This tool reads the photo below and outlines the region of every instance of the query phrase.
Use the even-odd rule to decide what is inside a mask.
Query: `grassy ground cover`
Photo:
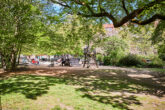
[[[147,70],[153,72],[157,72],[164,73],[165,75],[165,68],[137,68],[135,69],[142,70]]]
[[[0,81],[1,97],[2,106],[3,110],[132,110],[130,109],[137,110],[143,110],[147,109],[152,110],[164,110],[165,106],[165,96],[164,98],[165,90],[164,85],[154,82],[151,78],[147,78],[131,77],[127,74],[122,71],[100,70],[78,70],[70,71],[66,70],[66,71],[62,70],[38,70],[31,73],[33,74],[14,75]],[[57,75],[53,75],[58,73],[61,71],[61,73]],[[153,82],[151,83],[147,81]]]

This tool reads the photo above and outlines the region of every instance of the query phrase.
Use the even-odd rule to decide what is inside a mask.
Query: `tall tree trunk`
[[[87,58],[87,54],[85,52],[84,57],[83,67],[85,67]]]
[[[97,68],[99,67],[96,59],[96,55],[93,56],[93,57],[95,64]]]
[[[3,70],[8,70],[8,68],[7,59],[5,55],[3,55],[2,58],[2,66]]]
[[[16,53],[13,53],[12,57],[14,57],[12,59],[11,70],[15,70],[16,68],[16,61],[17,57]]]
[[[2,57],[1,56],[2,62],[2,67],[3,69],[8,71],[9,70],[15,70],[16,66],[16,60],[17,56],[16,52],[11,52],[13,53],[6,53],[8,54],[5,53],[1,55]]]
[[[18,66],[20,62],[18,61],[20,61],[20,57],[22,49],[22,45],[19,49],[18,56],[18,60],[17,64]]]
[[[2,55],[0,53],[0,57],[1,67],[3,67]]]

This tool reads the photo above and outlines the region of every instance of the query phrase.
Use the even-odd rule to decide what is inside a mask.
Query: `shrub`
[[[104,65],[117,65],[120,59],[124,56],[124,52],[123,51],[119,51],[115,50],[110,52],[112,53],[110,54],[109,55],[104,57]]]
[[[165,52],[164,54],[160,54],[159,57],[160,58],[164,61],[165,61]]]
[[[101,62],[103,62],[104,58],[104,56],[99,54],[99,56],[98,54],[96,59]]]
[[[151,58],[151,63],[147,64],[147,67],[154,68],[162,68],[163,66],[163,62],[160,58],[156,57],[152,57],[154,58]]]
[[[110,57],[109,56],[105,56],[104,59],[104,65],[110,65],[111,64],[110,59]]]
[[[164,62],[165,60],[165,45],[163,44],[161,45],[159,45],[158,50],[158,52],[159,58],[163,60]]]
[[[117,65],[119,61],[125,54],[128,46],[126,41],[123,39],[119,37],[115,36],[110,36],[112,37],[107,38],[105,43],[103,47],[107,56],[104,57],[104,65]]]
[[[128,54],[128,55],[120,59],[118,65],[125,66],[139,66],[143,65],[141,58],[136,55],[130,54]]]
[[[96,59],[99,64],[99,65],[103,65],[104,63],[104,56],[100,54],[99,53],[96,57]]]

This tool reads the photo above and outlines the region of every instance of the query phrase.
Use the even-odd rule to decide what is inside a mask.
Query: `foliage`
[[[157,26],[152,35],[152,42],[155,43],[164,43],[165,39],[165,21],[161,20],[163,21],[158,21],[157,24],[158,22]]]
[[[141,57],[140,59],[137,55],[131,54],[126,55],[125,57],[121,58],[118,64],[124,66],[137,66],[142,65],[142,62]]]
[[[149,56],[148,58],[146,57],[138,56],[133,54],[129,54],[125,56],[126,57],[121,58],[118,64],[118,65],[123,66],[130,66],[143,67],[148,68],[146,67],[153,68],[162,68],[164,64],[164,62],[159,58],[157,57],[159,56]],[[146,61],[149,60],[151,61]]]
[[[30,51],[29,52],[37,55],[44,54],[50,55],[59,54],[65,54],[82,55],[83,53],[83,47],[89,45],[91,49],[93,49],[99,46],[100,42],[101,42],[100,37],[102,34],[102,28],[98,25],[92,20],[88,20],[84,18],[76,16],[68,15],[63,22],[58,22],[50,24],[45,24],[44,30],[38,34],[38,36],[33,45],[34,48]],[[58,21],[58,19],[54,19],[54,21]],[[27,53],[25,52],[24,52],[25,54]]]
[[[126,51],[128,46],[127,45],[127,44],[123,39],[118,36],[111,36],[105,39],[103,48],[107,56],[104,57],[104,64],[107,65],[116,65],[120,59],[121,58],[125,55],[127,51]]]
[[[111,62],[110,58],[111,59],[109,56],[104,56],[104,60],[102,61],[104,61],[104,65],[111,65],[111,64],[110,60]]]
[[[96,57],[96,58],[99,62],[103,62],[104,60],[104,56],[100,54],[99,53]]]
[[[1,27],[0,34],[0,55],[2,59],[2,67],[6,69],[15,69],[16,67],[16,61],[18,56],[19,56],[22,49],[22,46],[29,43],[34,41],[35,37],[35,33],[40,29],[40,25],[38,25],[39,20],[38,17],[38,16],[40,13],[39,5],[35,2],[33,2],[30,0],[22,1],[24,0],[3,0],[5,1],[0,1],[0,29]]]
[[[151,38],[152,34],[153,33],[155,28],[154,24],[150,24],[150,25],[141,26],[133,25],[126,26],[121,28],[121,30],[119,32],[119,36],[120,36],[124,39],[125,39],[129,47],[129,49],[130,53],[135,54],[146,56],[148,56],[156,54],[157,46],[153,45],[152,42]]]
[[[142,0],[144,1],[138,0],[111,0],[109,1],[103,0],[62,0],[47,0],[55,4],[61,5],[61,10],[70,14],[76,13],[78,15],[85,16],[83,17],[101,18],[101,20],[104,19],[107,21],[112,21],[115,27],[119,27],[130,21],[131,22],[142,25],[148,24],[156,20],[156,19],[160,19],[165,20],[165,16],[162,10],[164,10],[165,1],[163,0]]]
[[[157,57],[153,57],[152,59],[151,57],[151,63],[149,63],[148,62],[147,67],[154,68],[162,68],[164,64],[162,60],[161,59]]]
[[[159,21],[157,26],[152,36],[152,41],[154,45],[155,43],[158,47],[158,51],[159,57],[165,61],[165,21],[161,20],[163,21]]]
[[[165,45],[161,45],[158,47],[158,51],[159,57],[160,58],[165,61]]]

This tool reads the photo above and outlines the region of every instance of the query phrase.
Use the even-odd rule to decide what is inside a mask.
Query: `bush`
[[[128,55],[124,57],[119,60],[118,65],[125,66],[139,66],[143,65],[143,63],[141,59],[141,58],[136,55],[130,54],[128,54]]]
[[[160,58],[164,61],[165,61],[165,52],[164,54],[160,54],[159,57]]]
[[[99,54],[100,55],[97,55],[96,59],[98,60],[96,61],[103,62],[104,58],[104,56]]]
[[[163,62],[160,58],[156,57],[152,57],[154,58],[151,58],[151,63],[147,64],[147,67],[152,68],[162,68],[163,66]]]
[[[126,51],[128,46],[126,41],[123,39],[117,36],[112,36],[108,38],[107,38],[103,47],[107,55],[107,56],[104,57],[104,65],[117,65],[120,59],[124,56],[125,56]]]
[[[110,58],[111,60],[110,56],[105,56],[104,59],[104,65],[110,65],[111,63]]]
[[[163,60],[164,62],[165,60],[165,45],[163,44],[164,45],[160,45],[158,49],[158,52],[159,58]]]
[[[119,50],[120,51],[115,50],[110,52],[112,53],[110,54],[109,55],[104,57],[104,65],[117,65],[120,59],[124,56],[124,52]]]
[[[99,65],[103,65],[104,61],[104,56],[100,54],[99,53],[96,57],[96,59],[99,64]]]

